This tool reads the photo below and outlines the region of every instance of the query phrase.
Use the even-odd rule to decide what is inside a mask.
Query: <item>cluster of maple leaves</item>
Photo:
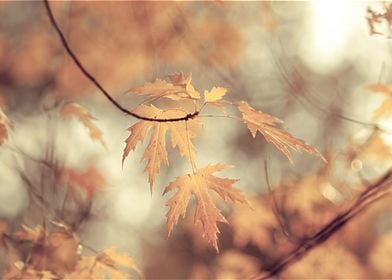
[[[172,191],[178,191],[165,203],[169,208],[167,215],[167,224],[169,236],[180,217],[185,217],[190,200],[193,196],[196,201],[194,223],[201,225],[201,235],[218,251],[218,222],[228,223],[226,219],[216,205],[210,191],[214,192],[226,202],[239,203],[249,207],[250,203],[242,193],[233,186],[240,180],[219,177],[214,174],[234,166],[225,163],[213,164],[203,167],[198,167],[196,157],[196,149],[192,141],[199,135],[202,128],[203,111],[209,105],[218,109],[221,116],[237,120],[245,124],[254,138],[259,131],[268,142],[272,143],[292,162],[290,149],[303,150],[319,157],[325,161],[324,157],[314,148],[303,141],[276,127],[282,120],[255,109],[245,102],[234,102],[224,99],[228,89],[215,87],[201,95],[191,84],[191,75],[174,74],[169,76],[169,81],[157,80],[129,90],[131,93],[144,96],[148,99],[135,108],[133,112],[154,120],[139,120],[129,128],[130,136],[126,139],[122,162],[145,140],[149,141],[141,158],[147,162],[145,167],[151,191],[162,164],[169,165],[165,134],[169,133],[172,148],[178,148],[181,155],[189,161],[192,172],[178,177],[164,188],[163,195]],[[43,277],[54,271],[58,275],[72,275],[73,268],[80,273],[86,271],[85,277],[104,275],[120,276],[121,272],[112,266],[117,264],[137,270],[132,261],[123,255],[120,258],[112,247],[92,257],[84,257],[76,255],[71,258],[74,262],[67,271],[58,272],[56,267],[42,265],[42,270],[38,269],[34,257],[21,268],[11,268],[6,275],[19,274],[26,277],[38,273]],[[25,226],[23,230],[14,234],[15,238],[28,241],[32,244],[32,249],[36,246],[51,248],[48,254],[55,254],[58,246],[66,244],[65,239],[70,239],[73,254],[77,254],[77,240],[65,225],[57,226],[51,234],[40,225],[33,229]],[[83,204],[84,197],[92,198],[99,187],[105,185],[105,180],[94,167],[81,172],[71,169],[63,168],[56,171],[59,175],[59,180],[66,182],[73,187],[70,189],[77,203]],[[101,131],[93,123],[94,119],[84,107],[76,103],[64,103],[58,113],[64,118],[75,117],[85,126],[91,138],[106,147]],[[391,111],[391,88],[383,83],[368,86],[370,91],[384,93],[388,98],[374,113],[375,119],[388,115]],[[13,124],[1,110],[0,115],[0,143],[3,144],[8,138],[9,130],[13,128]],[[161,109],[151,104],[146,106],[145,103],[157,102],[166,99],[172,102],[162,104],[170,108]],[[169,120],[189,116],[193,112],[188,108],[193,108],[197,114],[182,121],[171,121]],[[241,115],[237,116],[228,114],[228,106],[236,108]],[[44,253],[44,259],[50,256]],[[59,267],[68,267],[62,263]],[[96,178],[93,182],[88,178]],[[260,236],[254,240],[260,240]]]
[[[117,248],[111,247],[99,252],[92,250],[94,254],[86,255],[81,255],[85,249],[71,229],[65,225],[51,220],[50,225],[46,226],[38,225],[33,228],[23,225],[21,230],[14,233],[10,236],[5,234],[6,223],[0,229],[0,236],[2,241],[6,237],[16,243],[25,243],[29,247],[28,254],[25,262],[20,260],[19,252],[12,247],[6,245],[4,246],[7,252],[7,262],[11,263],[7,271],[2,275],[2,279],[73,279],[77,278],[88,279],[102,279],[106,277],[114,279],[126,279],[132,276],[132,270],[141,276],[141,271],[135,263],[128,255],[118,252]]]
[[[158,80],[130,89],[129,93],[147,98],[132,111],[149,119],[139,120],[128,129],[130,134],[126,140],[122,160],[123,166],[130,153],[147,141],[146,147],[141,159],[146,162],[145,168],[151,192],[163,165],[169,165],[169,150],[166,142],[168,133],[172,149],[178,148],[180,154],[189,162],[190,172],[175,179],[163,188],[163,194],[176,193],[165,203],[169,209],[167,213],[167,226],[169,236],[181,217],[185,217],[191,201],[195,199],[194,219],[191,223],[199,227],[198,234],[218,251],[219,223],[231,222],[234,230],[234,243],[241,248],[253,243],[260,249],[271,248],[276,236],[275,231],[278,225],[270,202],[265,200],[259,201],[248,199],[234,185],[240,180],[220,177],[214,174],[235,166],[227,163],[210,164],[202,167],[198,167],[195,140],[200,135],[204,124],[202,120],[207,117],[224,117],[231,121],[238,121],[246,125],[253,138],[259,133],[279,150],[293,163],[291,150],[302,150],[318,157],[325,161],[324,157],[313,147],[278,127],[282,120],[254,108],[245,101],[234,102],[226,99],[227,89],[220,87],[214,87],[201,94],[191,83],[192,75],[174,74],[168,76],[168,80]],[[0,221],[0,249],[6,249],[10,264],[6,273],[1,277],[5,279],[24,278],[70,279],[77,278],[89,279],[106,278],[129,278],[132,272],[142,275],[139,269],[130,257],[111,247],[98,252],[83,245],[70,227],[62,222],[50,221],[49,225],[38,225],[34,227],[23,226],[20,230],[9,234],[8,224]],[[82,172],[65,166],[54,170],[61,183],[66,185],[77,206],[81,207],[93,198],[106,184],[104,176],[94,167],[88,167]],[[314,213],[313,208],[319,201],[313,198],[309,187],[301,189],[303,185],[322,185],[328,181],[326,177],[320,175],[290,184],[294,193],[299,199],[292,198],[287,204],[290,210],[299,212],[304,223],[298,223],[297,227],[308,227],[306,223],[319,225],[327,219],[320,213]],[[353,169],[358,168],[353,163],[366,157],[373,157],[383,161],[391,158],[392,151],[383,139],[382,134],[376,131],[359,147],[347,154],[347,161],[352,164]],[[86,129],[91,138],[106,147],[102,133],[94,123],[94,119],[86,108],[74,102],[69,102],[62,105],[59,111],[60,116],[64,118],[76,118]],[[256,273],[259,261],[234,251],[226,251],[220,258],[221,273],[218,278],[232,277],[232,274],[225,273],[225,267],[241,266],[247,272],[235,277],[243,278]],[[392,20],[392,4],[384,4],[381,13],[369,8],[367,18],[371,34],[383,34],[378,28],[385,22],[390,29]],[[374,112],[374,121],[389,116],[392,111],[392,86],[385,84],[374,84],[367,87],[371,92],[383,94],[387,98]],[[5,114],[0,103],[0,145],[4,145],[10,137],[14,124]],[[231,219],[227,219],[217,207],[215,194],[226,202],[239,204]],[[17,251],[7,244],[9,242],[28,247],[28,256],[19,256]],[[209,105],[220,112],[215,115],[203,115]],[[170,121],[182,117],[183,121]],[[317,217],[303,217],[310,214]],[[349,259],[346,253],[342,259]],[[323,196],[317,189],[318,197]],[[308,206],[303,206],[308,199]],[[85,254],[89,249],[91,254]],[[349,264],[353,267],[360,266]]]
[[[186,75],[180,74],[168,75],[169,81],[158,79],[154,82],[130,89],[128,92],[146,97],[146,102],[156,102],[162,99],[168,99],[175,102],[174,107],[166,109],[161,109],[153,105],[147,105],[141,104],[135,108],[133,112],[146,117],[159,120],[168,120],[192,115],[192,111],[187,110],[187,105],[194,110],[194,117],[181,121],[158,121],[140,120],[129,128],[130,136],[125,140],[126,144],[123,155],[123,162],[132,150],[136,149],[137,145],[146,139],[150,130],[152,131],[149,142],[142,156],[142,160],[147,160],[145,171],[148,175],[151,191],[162,164],[169,165],[168,154],[166,146],[166,133],[170,134],[172,148],[178,148],[181,155],[188,159],[192,168],[192,173],[178,177],[164,189],[164,194],[177,189],[174,196],[168,200],[166,204],[169,208],[167,215],[167,224],[169,236],[180,216],[185,216],[192,195],[196,200],[195,222],[201,222],[203,235],[218,251],[217,236],[219,232],[217,222],[227,222],[223,215],[215,205],[209,191],[213,191],[226,201],[236,203],[248,204],[245,196],[233,186],[239,180],[218,177],[213,174],[234,166],[227,164],[215,164],[200,168],[197,166],[196,159],[195,147],[192,141],[198,134],[202,126],[203,110],[209,105],[216,107],[228,118],[234,118],[245,123],[254,138],[259,131],[267,141],[272,143],[292,162],[290,148],[296,150],[303,150],[324,159],[316,149],[285,131],[275,126],[283,122],[279,119],[253,108],[246,101],[234,102],[224,99],[228,89],[220,87],[215,87],[201,95],[191,83],[192,78],[191,74]],[[234,107],[241,113],[241,117],[229,115],[226,110],[228,106]]]
[[[209,91],[205,91],[202,98],[200,93],[191,84],[192,75],[174,74],[169,76],[169,81],[157,80],[129,90],[129,92],[148,97],[144,103],[167,99],[174,101],[175,107],[164,109],[151,105],[140,104],[132,112],[157,121],[147,120],[140,120],[129,128],[130,136],[126,139],[122,162],[124,161],[131,151],[136,149],[137,145],[146,139],[151,130],[150,140],[142,156],[142,160],[147,160],[145,171],[148,175],[151,192],[162,164],[169,165],[168,154],[166,146],[166,133],[170,134],[172,148],[178,148],[181,155],[188,159],[192,169],[191,173],[178,177],[164,189],[164,194],[176,190],[175,195],[166,204],[169,208],[167,215],[168,232],[171,233],[180,216],[185,216],[189,201],[193,196],[196,200],[195,222],[201,222],[203,230],[203,235],[218,251],[217,236],[219,232],[217,222],[227,222],[223,215],[215,205],[209,191],[213,191],[227,202],[248,203],[245,196],[233,186],[239,180],[216,177],[214,173],[233,167],[229,164],[214,164],[199,168],[196,159],[195,147],[192,141],[198,134],[202,126],[202,113],[206,106],[211,105],[217,108],[227,117],[231,117],[245,123],[254,138],[259,131],[267,141],[272,143],[292,162],[290,148],[296,150],[303,150],[324,159],[316,149],[285,131],[275,126],[283,122],[277,118],[255,109],[244,101],[238,102],[233,102],[223,99],[228,89],[220,87],[214,87]],[[65,103],[60,110],[60,115],[65,118],[76,117],[87,129],[91,138],[105,146],[105,142],[100,131],[92,122],[93,118],[84,107],[75,103]],[[1,141],[7,140],[7,129],[11,128],[12,124],[2,111],[0,121],[2,136]],[[185,117],[192,113],[187,108],[190,104],[197,113],[191,118],[181,121],[170,121],[170,119]],[[227,115],[227,106],[233,106],[241,113],[241,117]],[[62,170],[63,177],[75,177],[74,171]],[[88,187],[84,189],[91,195],[95,188]],[[89,174],[80,174],[81,178]]]

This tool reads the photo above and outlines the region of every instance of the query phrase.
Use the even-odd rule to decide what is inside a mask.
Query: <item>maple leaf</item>
[[[150,141],[142,157],[142,160],[146,159],[147,163],[145,170],[149,176],[149,181],[151,190],[155,180],[155,176],[159,173],[161,164],[163,163],[169,165],[168,157],[166,147],[166,132],[169,131],[171,135],[171,140],[172,148],[178,147],[181,156],[185,156],[193,163],[195,156],[195,149],[190,139],[197,137],[197,130],[201,124],[199,120],[187,120],[187,124],[185,122],[162,122],[140,121],[131,126],[128,130],[132,133],[130,135],[125,141],[126,145],[124,149],[122,163],[126,158],[132,149],[133,151],[139,142],[143,142],[147,135],[150,129],[152,129],[152,133]],[[171,110],[165,111],[153,106],[140,105],[133,111],[150,117],[162,119],[180,117],[185,113],[178,110]]]
[[[116,247],[112,246],[104,250],[103,253],[98,256],[97,259],[103,263],[108,266],[117,267],[123,267],[131,269],[138,273],[139,275],[143,275],[141,271],[132,258],[125,254],[118,253]]]
[[[4,141],[8,139],[8,129],[13,128],[13,124],[12,123],[7,117],[4,113],[0,107],[0,144],[1,146],[4,142]]]
[[[386,142],[381,133],[377,132],[376,132],[371,135],[363,145],[361,145],[360,149],[357,155],[357,157],[362,158],[370,158],[375,160],[378,162],[387,162],[392,159],[392,149],[391,145]]]
[[[275,127],[278,124],[284,122],[277,118],[262,112],[258,111],[253,108],[246,102],[242,101],[242,102],[238,104],[238,108],[242,113],[242,120],[247,126],[251,133],[254,139],[256,137],[257,131],[261,133],[267,141],[273,143],[292,163],[292,159],[289,148],[296,150],[296,151],[303,150],[311,154],[313,154],[321,158],[325,162],[326,162],[325,158],[313,147],[305,143],[303,140],[296,138],[287,132]]]
[[[182,73],[180,74],[175,74],[169,75],[170,83],[164,80],[158,79],[151,83],[147,83],[141,86],[130,89],[126,92],[131,92],[135,94],[142,95],[156,99],[161,98],[167,98],[172,100],[191,99],[200,99],[200,93],[195,90],[191,83],[192,77],[191,73],[184,77]]]
[[[193,174],[189,174],[178,177],[165,188],[164,194],[178,188],[177,193],[167,201],[166,205],[170,208],[167,214],[167,219],[168,235],[170,235],[180,216],[184,217],[186,212],[189,201],[192,195],[196,198],[195,222],[201,222],[204,237],[208,240],[218,252],[217,237],[219,230],[217,226],[217,222],[227,223],[227,221],[218,208],[214,204],[208,190],[212,190],[226,201],[237,202],[246,204],[248,203],[242,192],[232,187],[239,179],[218,178],[212,174],[234,166],[226,164],[217,164],[215,165],[209,165],[199,170]]]
[[[76,103],[66,103],[60,110],[60,115],[64,118],[75,117],[88,129],[91,139],[95,140],[99,142],[106,148],[106,144],[103,138],[102,133],[93,123],[92,120],[94,119],[89,113],[87,109],[80,105]]]
[[[122,270],[126,269],[130,269],[136,272],[137,274],[142,275],[141,271],[132,258],[125,254],[121,254],[117,252],[115,247],[111,247],[106,249],[100,253],[96,256],[82,257],[75,268],[74,271],[66,276],[67,279],[103,279],[110,276],[110,279],[129,279],[130,275]]]
[[[221,100],[225,94],[226,94],[227,90],[226,88],[218,87],[214,87],[210,90],[212,91],[206,91],[204,92],[204,96],[205,102],[215,102]]]
[[[216,107],[224,112],[225,112],[225,107],[224,109],[225,103],[220,100],[223,98],[227,91],[227,89],[222,87],[214,87],[209,91],[205,91],[204,94],[204,101]]]
[[[391,86],[384,84],[373,84],[368,86],[369,90],[375,93],[379,93],[384,94],[387,98],[373,113],[373,117],[374,119],[378,119],[385,116],[392,115],[392,90]]]
[[[23,225],[23,230],[15,233],[14,236],[18,239],[31,242],[31,248],[29,254],[29,258],[24,265],[25,265],[33,271],[49,271],[53,272],[57,275],[64,275],[73,270],[79,260],[79,255],[77,252],[78,244],[79,244],[71,230],[63,225],[61,227],[57,227],[53,232],[49,233],[42,225],[38,225],[34,228]],[[54,225],[59,226],[59,223],[54,223]],[[11,272],[16,269],[11,268]]]

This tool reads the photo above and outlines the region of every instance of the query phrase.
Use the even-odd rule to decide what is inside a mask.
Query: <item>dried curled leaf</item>
[[[274,127],[278,124],[283,122],[279,119],[267,114],[256,110],[247,103],[243,101],[238,104],[238,108],[242,113],[242,120],[247,126],[251,133],[254,139],[256,137],[257,131],[261,133],[267,141],[273,143],[292,163],[292,159],[289,148],[296,150],[296,151],[303,150],[311,154],[313,154],[319,157],[324,161],[326,161],[324,157],[313,147],[305,143],[303,140],[296,138],[287,132],[283,130]]]
[[[373,8],[369,7],[367,9],[366,19],[368,24],[369,30],[370,35],[376,35],[374,34],[382,35],[386,35],[391,32],[392,26],[392,4],[388,4],[384,2],[382,6],[382,11],[375,11]]]
[[[129,137],[125,140],[126,145],[124,149],[123,158],[123,162],[130,152],[136,148],[137,144],[145,139],[150,129],[152,129],[152,133],[150,141],[142,157],[142,160],[147,159],[147,164],[144,170],[148,173],[150,186],[152,188],[155,180],[155,176],[159,173],[161,164],[164,163],[169,165],[166,147],[166,132],[169,131],[171,135],[171,140],[172,148],[178,147],[181,155],[186,157],[193,163],[195,156],[195,149],[191,141],[191,139],[196,137],[198,129],[201,124],[199,120],[192,119],[186,122],[162,122],[140,121],[135,124],[128,129],[131,133]],[[164,111],[152,105],[151,106],[139,105],[134,112],[136,113],[153,118],[164,119],[180,117],[184,116],[184,112],[177,110],[172,110]]]
[[[193,174],[188,174],[177,178],[164,189],[164,194],[178,188],[177,193],[167,201],[166,205],[170,208],[167,214],[167,218],[168,234],[170,235],[180,216],[184,217],[186,212],[189,201],[192,195],[196,198],[195,222],[201,222],[204,237],[208,240],[218,252],[217,237],[219,230],[216,222],[222,222],[227,223],[227,221],[220,211],[215,205],[209,193],[209,189],[215,192],[226,201],[235,202],[246,204],[248,203],[242,192],[232,187],[239,179],[218,178],[212,174],[232,167],[231,165],[225,164],[218,164],[214,165],[209,165],[199,170]]]
[[[91,139],[95,140],[99,142],[106,148],[106,144],[103,138],[102,133],[93,123],[92,120],[94,119],[89,113],[87,109],[80,105],[76,103],[67,103],[62,107],[60,111],[60,115],[64,118],[75,117],[88,129]]]
[[[371,92],[384,94],[387,98],[385,100],[373,113],[374,120],[375,119],[379,119],[379,118],[387,116],[392,115],[392,90],[391,86],[384,84],[373,84],[368,86],[368,88]]]
[[[167,98],[172,100],[191,99],[200,99],[200,93],[195,90],[191,83],[192,77],[191,73],[185,76],[181,73],[179,74],[175,74],[169,75],[170,83],[164,80],[158,79],[151,83],[147,83],[141,86],[130,89],[127,91],[132,93],[145,96],[156,99],[163,98]]]

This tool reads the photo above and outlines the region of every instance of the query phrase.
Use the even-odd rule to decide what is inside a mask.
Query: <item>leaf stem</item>
[[[190,140],[189,130],[188,125],[188,121],[185,121],[186,128],[186,132],[187,142],[189,156],[191,164],[193,175],[197,170],[197,166],[194,158],[193,158],[190,146],[191,145]]]

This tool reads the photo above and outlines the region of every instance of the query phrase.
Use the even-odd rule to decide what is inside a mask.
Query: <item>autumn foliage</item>
[[[0,58],[5,62],[0,67],[0,149],[2,184],[16,186],[17,200],[6,190],[0,208],[0,271],[2,279],[221,279],[324,278],[392,278],[390,266],[392,239],[388,218],[391,211],[392,153],[390,120],[392,116],[392,86],[385,74],[389,66],[383,62],[381,73],[363,83],[349,75],[360,73],[354,59],[322,72],[303,57],[305,52],[290,46],[298,55],[290,56],[281,41],[287,22],[300,27],[299,14],[304,4],[297,4],[286,10],[287,3],[229,3],[218,1],[207,3],[136,2],[122,3],[55,3],[45,0],[39,6],[37,23],[23,31],[15,42],[8,42],[8,37],[16,36],[10,31],[0,31]],[[385,3],[376,7],[370,6],[362,9],[366,40],[375,36],[387,40],[392,26],[392,5]],[[363,109],[360,99],[373,100]],[[355,116],[356,105],[362,112]],[[346,104],[354,104],[352,113]]]

